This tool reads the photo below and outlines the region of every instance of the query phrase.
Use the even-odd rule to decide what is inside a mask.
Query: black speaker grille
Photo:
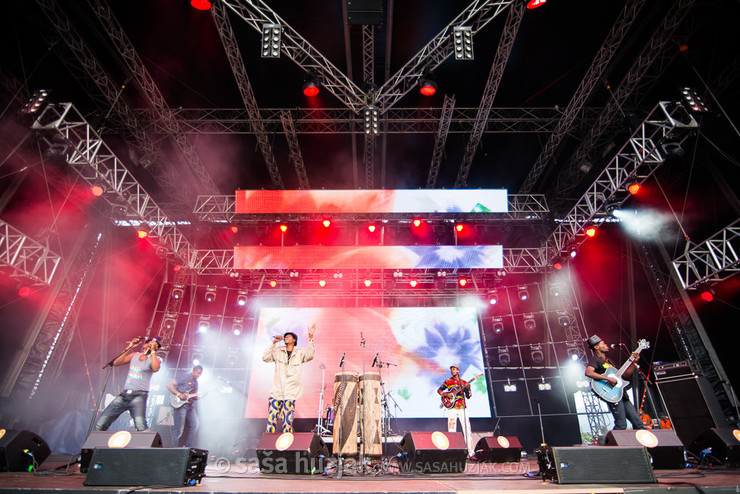
[[[655,483],[656,481],[645,447],[552,447],[553,461],[557,474],[557,479],[560,484],[571,483]]]

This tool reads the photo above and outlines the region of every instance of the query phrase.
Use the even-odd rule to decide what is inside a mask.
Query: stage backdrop
[[[324,366],[324,409],[332,403],[335,373],[340,372],[339,365],[342,355],[346,352],[344,371],[363,372],[363,350],[360,339],[365,339],[365,372],[377,371],[371,364],[377,352],[381,361],[395,364],[381,369],[386,391],[391,393],[399,408],[392,411],[397,418],[432,418],[444,416],[436,390],[450,374],[448,366],[455,364],[460,367],[462,377],[467,380],[484,371],[477,312],[473,307],[377,308],[281,308],[261,308],[254,348],[246,411],[246,418],[266,418],[268,392],[273,379],[274,364],[262,362],[262,354],[269,346],[273,336],[290,331],[298,334],[298,346],[307,347],[307,327],[316,321],[318,328],[315,338],[316,353],[313,361],[303,364],[304,394],[296,403],[296,418],[316,417],[319,411],[319,398],[322,387],[322,366]],[[470,417],[491,417],[485,375],[472,384],[473,397],[468,401]]]

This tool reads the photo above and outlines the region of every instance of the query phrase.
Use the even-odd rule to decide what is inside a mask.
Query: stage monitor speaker
[[[350,25],[378,25],[382,23],[382,0],[347,0],[346,4],[347,14],[347,23]]]
[[[94,449],[99,448],[162,448],[162,441],[159,433],[151,431],[132,432],[126,431],[93,431],[84,442],[80,457],[80,472],[86,473],[90,464]]]
[[[466,442],[461,432],[439,432],[412,431],[406,434],[398,445],[401,451],[398,458],[399,471],[403,473],[464,473],[468,452]]]
[[[329,454],[328,448],[320,436],[312,433],[265,433],[259,442],[256,450],[260,471],[267,474],[271,473],[286,474],[323,474]]]
[[[27,471],[31,471],[43,463],[50,454],[50,449],[46,442],[39,436],[27,430],[12,430],[0,429],[0,471],[4,472]]]
[[[740,430],[727,428],[712,428],[699,435],[692,443],[688,450],[704,463],[712,464],[718,462],[728,467],[740,467]]]
[[[700,434],[709,429],[727,427],[727,421],[709,382],[704,377],[691,374],[686,377],[656,382],[659,391],[673,426],[678,436],[686,447],[690,446],[695,438]]]
[[[648,453],[652,459],[652,467],[656,469],[678,469],[685,468],[686,464],[685,448],[673,429],[660,429],[650,430],[644,429],[642,430],[612,430],[605,437],[605,446],[643,446],[647,448]]]
[[[520,462],[522,447],[520,442],[516,436],[490,436],[481,438],[475,446],[475,456],[479,461],[500,463],[507,462]]]
[[[147,486],[168,487],[191,486],[197,484],[204,475],[209,451],[191,448],[95,448],[91,459],[90,466],[83,484],[87,486]]]
[[[579,447],[553,447],[551,460],[553,480],[561,484],[598,483],[657,483],[646,448],[642,447],[615,447],[581,446]]]

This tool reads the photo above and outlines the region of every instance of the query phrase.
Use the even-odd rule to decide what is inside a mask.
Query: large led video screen
[[[468,403],[470,417],[491,417],[483,360],[477,312],[474,307],[447,307],[401,308],[385,307],[363,308],[303,308],[273,307],[261,308],[253,352],[246,411],[246,418],[266,418],[269,392],[276,364],[263,362],[262,355],[270,346],[273,336],[292,331],[298,335],[298,347],[308,347],[307,328],[315,322],[318,327],[314,340],[316,349],[314,359],[303,365],[303,396],[296,401],[296,418],[314,418],[318,416],[321,391],[324,385],[323,411],[332,403],[336,374],[340,372],[339,362],[345,354],[343,371],[360,374],[379,371],[372,364],[376,354],[384,366],[380,369],[385,390],[391,397],[388,401],[395,418],[436,418],[445,416],[437,389],[450,374],[449,365],[459,365],[462,378],[468,380],[479,374],[484,374],[472,383],[472,396]]]
[[[507,191],[503,189],[462,189],[444,190],[414,189],[392,190],[237,190],[235,198],[235,213],[240,214],[290,214],[369,213],[499,213],[508,211]]]

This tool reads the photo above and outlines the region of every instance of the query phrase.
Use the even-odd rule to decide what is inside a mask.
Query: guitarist
[[[459,366],[453,365],[450,367],[451,377],[447,378],[438,389],[438,394],[454,401],[454,407],[447,409],[448,427],[448,432],[456,432],[458,418],[463,428],[463,432],[467,445],[469,457],[474,457],[474,451],[472,447],[470,421],[466,411],[466,399],[471,398],[471,388],[469,383],[459,377]]]
[[[195,365],[190,373],[184,373],[178,376],[167,384],[167,389],[181,400],[188,400],[179,407],[173,409],[174,422],[173,437],[173,442],[176,447],[192,447],[199,425],[199,418],[193,400],[197,400],[198,385],[197,381],[203,371],[202,365]],[[196,395],[189,398],[188,395]]]
[[[586,368],[585,375],[591,379],[608,381],[612,385],[618,383],[614,377],[603,375],[608,367],[614,367],[610,360],[606,357],[609,347],[598,335],[594,335],[587,339],[588,346],[593,350],[593,355]],[[608,403],[615,422],[614,430],[625,430],[627,426],[627,419],[631,422],[633,429],[643,429],[644,425],[634,406],[625,392],[622,398],[618,403]],[[634,362],[622,375],[623,379],[628,379],[633,373],[636,367]],[[640,357],[635,352],[634,355],[636,361]]]

